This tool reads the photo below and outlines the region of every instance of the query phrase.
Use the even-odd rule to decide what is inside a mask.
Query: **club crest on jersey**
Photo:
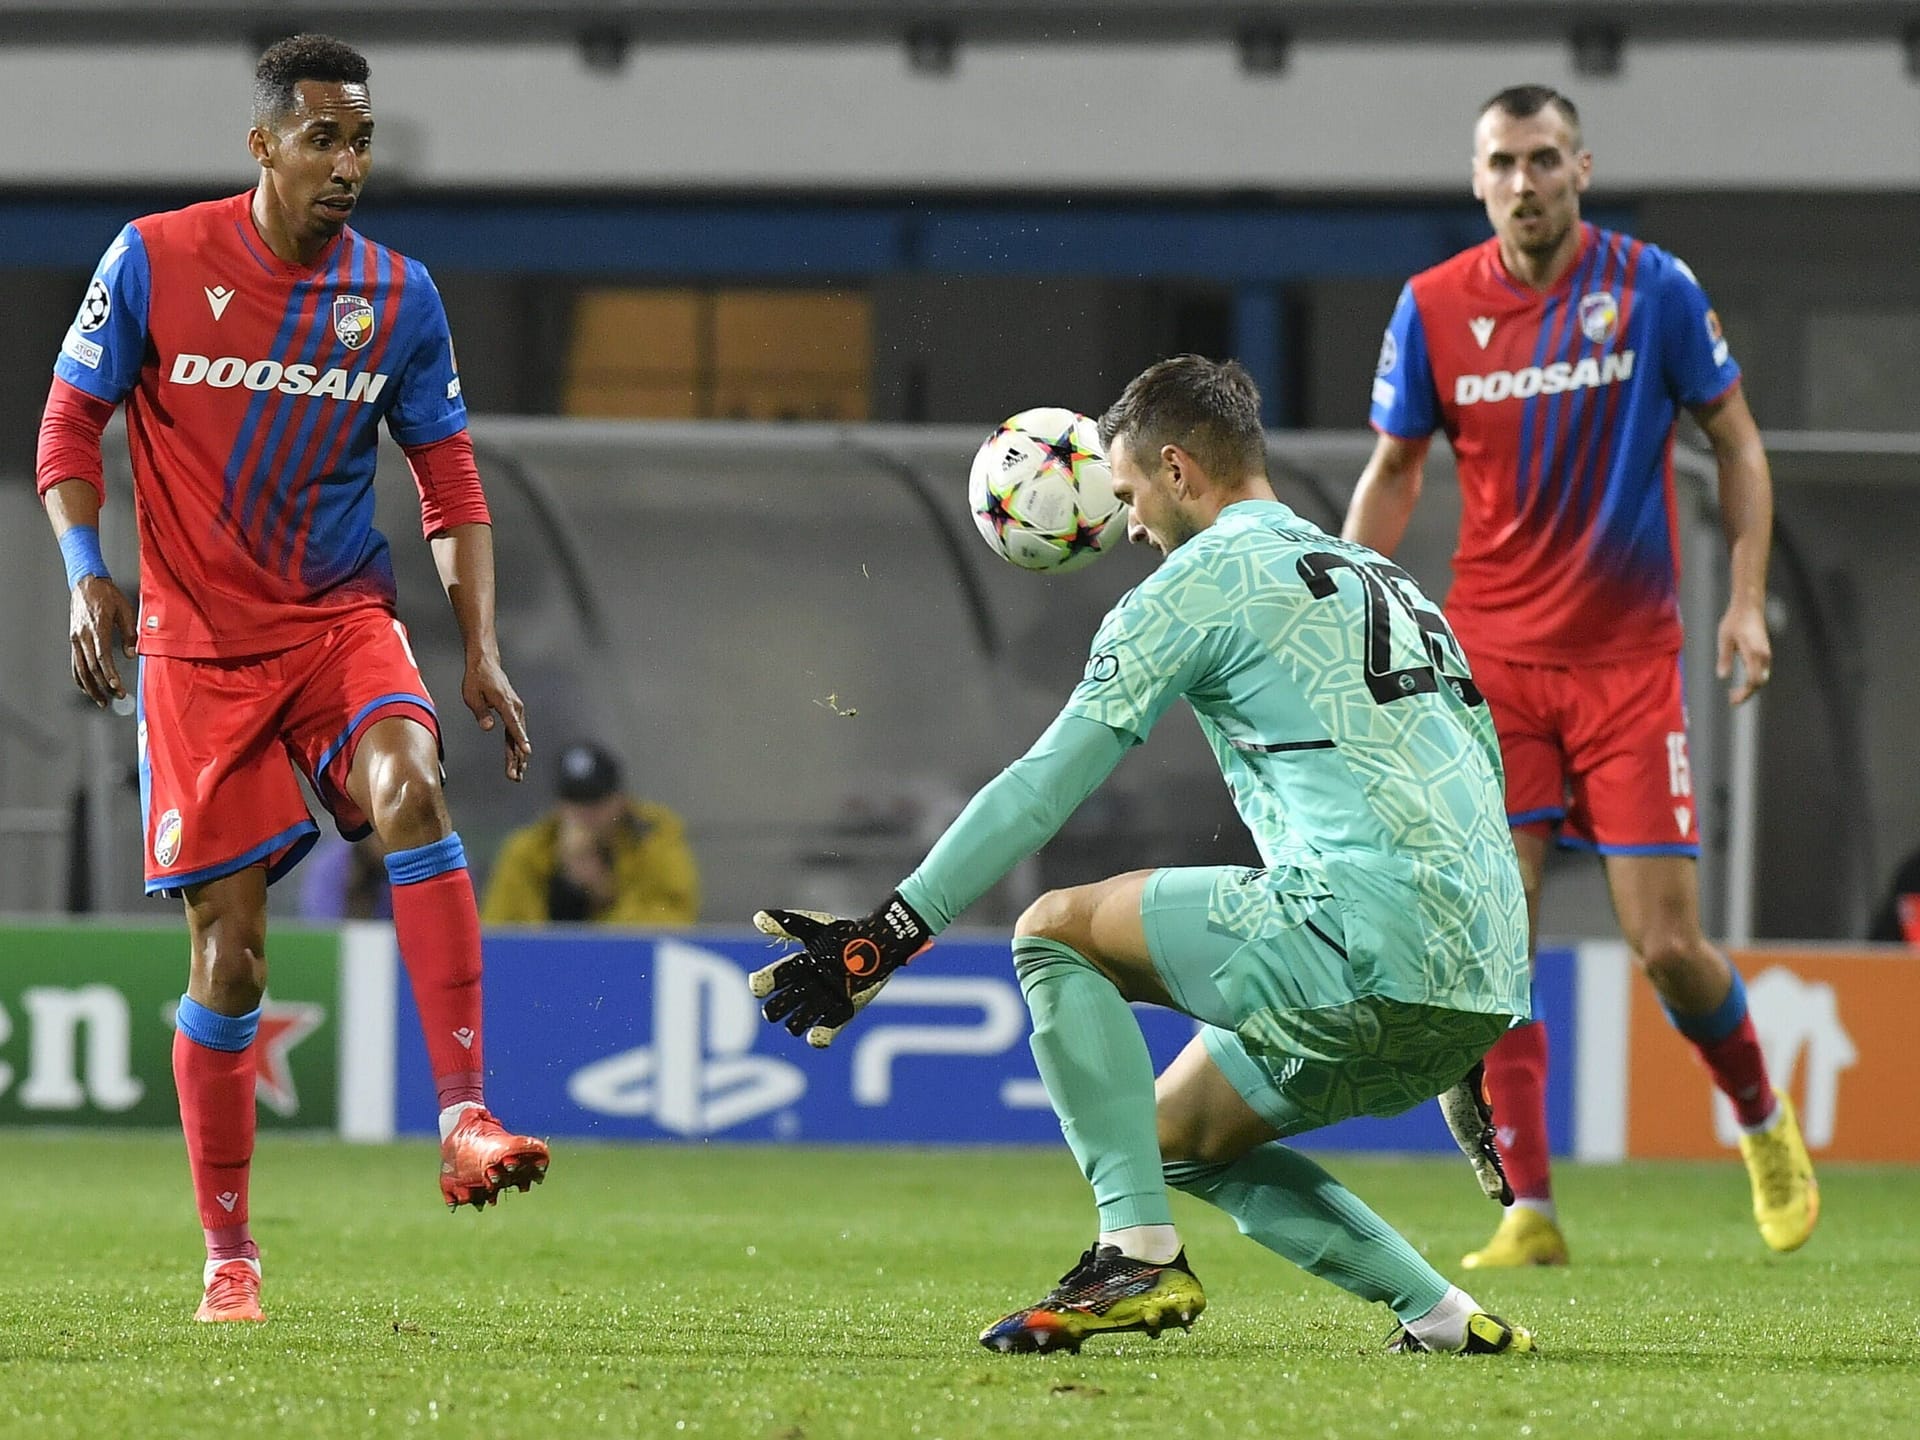
[[[1578,315],[1581,331],[1590,343],[1603,344],[1615,337],[1620,317],[1617,302],[1611,291],[1597,291],[1585,295],[1578,304]]]
[[[334,332],[342,344],[352,351],[358,351],[366,346],[374,334],[375,318],[373,307],[366,298],[354,295],[339,295],[332,302],[332,319]]]
[[[183,834],[182,818],[179,809],[169,809],[160,816],[154,830],[153,853],[156,864],[163,869],[171,867],[178,858]]]

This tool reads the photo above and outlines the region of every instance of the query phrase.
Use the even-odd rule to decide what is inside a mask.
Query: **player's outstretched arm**
[[[1355,489],[1342,530],[1342,538],[1368,547],[1384,555],[1391,555],[1401,541],[1421,493],[1425,458],[1430,444],[1426,438],[1413,439],[1382,433]]]
[[[490,523],[466,523],[435,533],[430,542],[439,574],[463,636],[466,657],[461,696],[483,729],[491,731],[498,723],[505,728],[505,768],[508,778],[517,782],[524,778],[531,754],[524,707],[502,666],[495,626],[495,576]]]
[[[1737,706],[1766,685],[1771,678],[1771,645],[1766,616],[1766,588],[1771,539],[1773,504],[1770,470],[1761,437],[1741,387],[1737,386],[1722,398],[1693,412],[1713,448],[1718,468],[1718,486],[1723,528],[1730,550],[1731,587],[1728,605],[1718,627],[1716,674],[1723,680],[1734,680],[1729,701]],[[1733,676],[1735,659],[1740,662],[1740,676]]]
[[[1110,726],[1069,712],[1057,718],[1030,750],[981,789],[913,873],[875,912],[859,920],[810,911],[762,910],[754,919],[761,932],[805,946],[750,976],[750,984],[767,1020],[823,1049],[877,993],[894,970],[932,943],[936,934],[1023,859],[1041,847],[1113,769],[1128,746]]]
[[[98,549],[100,498],[91,482],[73,477],[49,487],[43,497],[49,519],[65,560],[70,588],[69,631],[72,673],[78,687],[95,703],[103,707],[126,695],[115,657],[116,633],[123,656],[134,656],[138,617],[133,603],[111,578]]]

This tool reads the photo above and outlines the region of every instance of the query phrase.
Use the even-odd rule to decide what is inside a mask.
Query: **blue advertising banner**
[[[501,931],[486,935],[485,1040],[489,1103],[518,1129],[557,1137],[856,1143],[1056,1143],[1060,1133],[1028,1051],[1029,1021],[1003,939],[953,937],[893,980],[832,1048],[818,1052],[762,1021],[745,977],[776,954],[761,937],[699,932],[679,934]],[[409,990],[402,975],[397,984],[396,1126],[402,1133],[433,1133],[436,1115],[433,1086]],[[1310,1138],[1317,1147],[1452,1150],[1436,1106],[1424,1106],[1393,1121],[1353,1121]],[[1193,1021],[1172,1012],[1143,1006],[1137,1012],[1157,1069],[1168,1063],[1193,1034]],[[1542,966],[1542,987],[1567,999],[1550,1007],[1571,1015],[1570,953]],[[1570,1136],[1570,1094],[1555,1111],[1556,1149]],[[1572,1059],[1570,1038],[1554,1060]]]
[[[1549,1042],[1549,1066],[1547,1114],[1552,1154],[1572,1156],[1576,1149],[1578,1030],[1577,1003],[1579,955],[1575,946],[1541,947],[1536,954],[1533,1002],[1535,1017],[1545,1025]]]

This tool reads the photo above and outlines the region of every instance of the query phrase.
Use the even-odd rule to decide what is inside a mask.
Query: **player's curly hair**
[[[276,42],[262,54],[256,66],[253,97],[253,122],[263,126],[283,117],[295,107],[295,85],[304,80],[362,85],[367,84],[371,68],[362,54],[343,42],[323,34],[299,33]]]
[[[1126,436],[1130,450],[1139,458],[1157,454],[1163,445],[1174,444],[1188,452],[1216,480],[1231,481],[1265,473],[1265,443],[1259,391],[1249,372],[1235,360],[1217,361],[1192,353],[1159,361],[1134,378],[1100,420],[1099,431],[1103,445],[1110,448],[1117,437]]]
[[[1495,109],[1516,119],[1528,119],[1550,106],[1559,111],[1570,129],[1575,150],[1580,147],[1581,123],[1578,111],[1572,100],[1552,87],[1539,84],[1523,84],[1509,87],[1489,98],[1477,113],[1480,117]]]

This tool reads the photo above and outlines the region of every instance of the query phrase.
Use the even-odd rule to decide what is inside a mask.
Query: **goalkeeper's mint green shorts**
[[[1361,1115],[1390,1116],[1405,1112],[1458,1082],[1509,1026],[1513,1017],[1421,1005],[1357,991],[1345,952],[1345,928],[1338,901],[1315,881],[1289,887],[1286,874],[1227,866],[1159,869],[1146,882],[1141,915],[1154,968],[1179,1009],[1204,1023],[1201,1037],[1211,1059],[1252,1109],[1286,1137]]]

